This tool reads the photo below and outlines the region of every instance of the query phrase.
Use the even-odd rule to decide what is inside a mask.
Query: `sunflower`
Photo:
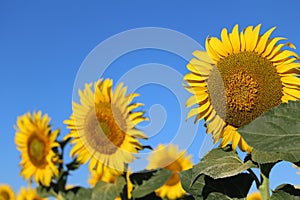
[[[59,158],[52,148],[60,146],[56,141],[59,131],[57,130],[51,132],[51,126],[49,125],[50,119],[47,115],[42,116],[41,111],[32,113],[32,115],[29,113],[17,118],[17,124],[15,127],[16,130],[15,141],[17,148],[21,153],[21,160],[20,164],[21,168],[21,174],[26,180],[30,180],[34,179],[36,183],[40,183],[49,187],[52,177],[58,175],[58,169],[56,164],[59,162]]]
[[[88,180],[88,182],[90,185],[90,186],[94,187],[99,180],[109,183],[114,183],[116,179],[119,175],[118,172],[116,175],[115,170],[114,170],[105,166],[104,165],[105,169],[105,173],[97,173],[97,171],[95,170],[90,171],[90,176]]]
[[[275,27],[270,29],[263,34],[259,35],[261,24],[255,27],[249,26],[241,32],[238,31],[238,25],[235,25],[231,33],[224,28],[221,33],[221,40],[215,37],[206,38],[206,52],[198,50],[192,53],[196,58],[191,59],[187,66],[191,73],[187,74],[184,78],[187,83],[186,89],[193,94],[186,102],[186,106],[190,107],[196,104],[198,106],[190,110],[188,117],[196,116],[195,121],[204,119],[207,133],[212,133],[215,143],[222,137],[221,146],[222,148],[231,142],[234,149],[238,146],[243,151],[251,152],[252,148],[245,141],[236,130],[249,123],[271,108],[277,106],[283,102],[300,99],[300,87],[298,55],[290,49],[295,49],[294,45],[290,43],[280,43],[278,42],[286,39],[281,37],[270,38],[271,33],[274,31]]]
[[[173,173],[170,179],[161,187],[155,191],[157,195],[162,198],[175,199],[179,198],[185,195],[186,193],[182,187],[178,171],[179,172],[192,168],[192,160],[191,155],[187,156],[185,151],[179,151],[177,146],[171,144],[168,146],[160,144],[154,152],[148,157],[149,163],[147,167],[149,170],[153,169],[164,168],[172,171]]]
[[[138,140],[139,138],[146,139],[146,135],[141,131],[135,128],[137,124],[146,120],[142,111],[135,110],[144,104],[138,103],[131,103],[134,98],[139,95],[135,93],[126,95],[127,88],[123,87],[122,83],[117,86],[114,92],[112,90],[112,79],[101,79],[95,83],[86,84],[83,91],[79,90],[80,104],[73,102],[73,112],[70,118],[64,122],[71,131],[64,139],[72,138],[71,144],[75,144],[70,153],[72,157],[77,156],[77,160],[83,164],[89,162],[89,171],[96,170],[96,173],[102,177],[108,177],[122,174],[125,169],[125,164],[132,162],[135,158],[134,153],[138,153],[143,147]],[[94,89],[92,92],[92,85]]]
[[[22,187],[17,197],[17,200],[47,200],[47,198],[41,198],[38,194],[35,188],[26,188]]]
[[[246,200],[261,200],[261,196],[260,192],[256,191],[258,192],[254,192],[250,194],[246,197]]]
[[[0,200],[15,200],[15,196],[14,192],[10,186],[6,184],[2,184],[4,185],[0,185]]]

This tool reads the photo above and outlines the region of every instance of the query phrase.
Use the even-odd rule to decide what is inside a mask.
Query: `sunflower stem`
[[[260,170],[261,182],[259,188],[258,188],[261,194],[261,199],[264,200],[269,200],[270,198],[270,190],[269,175],[273,166],[276,164],[272,163],[270,164],[260,164],[259,166]]]

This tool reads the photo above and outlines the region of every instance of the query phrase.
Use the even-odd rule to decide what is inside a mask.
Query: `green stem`
[[[261,182],[259,188],[259,190],[261,194],[261,199],[264,200],[269,200],[270,198],[270,190],[269,175],[271,170],[274,165],[274,163],[270,163],[272,164],[262,164],[258,167],[260,168]]]

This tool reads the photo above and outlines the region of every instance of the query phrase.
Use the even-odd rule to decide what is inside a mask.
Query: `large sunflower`
[[[236,130],[244,125],[249,123],[269,109],[289,100],[299,100],[300,96],[299,85],[300,87],[299,70],[298,54],[288,49],[288,47],[295,49],[294,45],[290,43],[277,43],[286,39],[281,37],[269,38],[275,28],[272,28],[260,36],[259,32],[261,24],[255,27],[250,26],[239,33],[237,24],[229,34],[225,28],[221,31],[221,40],[215,37],[206,38],[206,52],[197,50],[193,54],[196,58],[192,59],[186,67],[192,72],[186,75],[185,79],[188,85],[186,88],[194,95],[187,100],[186,106],[199,105],[199,107],[194,108],[189,112],[188,117],[196,116],[195,122],[204,118],[207,129],[207,133],[212,133],[215,142],[222,138],[221,144],[222,148],[231,142],[234,149],[238,146],[243,151],[251,152],[252,148],[244,140]]]
[[[57,130],[51,132],[51,126],[49,125],[50,119],[47,115],[42,116],[41,110],[38,113],[34,112],[32,116],[30,113],[28,113],[22,116],[17,119],[17,124],[15,127],[16,130],[15,141],[17,148],[21,153],[21,159],[20,166],[22,167],[21,174],[26,180],[28,179],[31,181],[33,177],[36,183],[40,183],[49,187],[52,177],[58,175],[58,169],[56,164],[58,163],[59,159],[58,155],[53,151],[53,147],[58,147],[59,145],[56,141],[59,131]]]
[[[22,187],[19,192],[18,197],[17,195],[17,200],[47,200],[47,198],[43,198],[39,196],[35,188],[26,188]]]
[[[6,184],[2,184],[4,185],[0,185],[0,200],[15,200],[15,196],[14,192],[10,186]]]
[[[164,168],[172,171],[173,173],[170,179],[161,187],[155,191],[157,195],[162,198],[175,199],[179,198],[185,195],[186,193],[182,187],[179,175],[179,172],[192,168],[193,164],[192,163],[191,155],[187,156],[185,151],[179,151],[177,146],[171,144],[167,146],[160,144],[148,158],[149,162],[147,169],[151,170],[152,169]]]
[[[64,121],[71,130],[65,139],[72,138],[71,144],[75,144],[70,152],[71,156],[77,156],[78,161],[82,163],[87,163],[90,159],[89,166],[89,171],[96,170],[98,175],[108,177],[122,174],[125,169],[125,164],[133,161],[135,157],[132,153],[137,153],[142,147],[137,138],[147,139],[146,135],[141,131],[134,127],[139,123],[145,121],[144,112],[135,110],[144,104],[138,103],[131,103],[134,98],[139,94],[133,93],[126,96],[126,89],[122,83],[117,86],[114,92],[112,90],[112,79],[101,79],[94,84],[86,84],[83,91],[79,90],[80,104],[73,102],[73,113],[69,119]],[[92,91],[92,85],[94,86],[94,91]]]

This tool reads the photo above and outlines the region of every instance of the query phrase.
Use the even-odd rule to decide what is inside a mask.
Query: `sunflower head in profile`
[[[126,89],[121,82],[113,92],[112,87],[112,79],[101,79],[93,84],[86,84],[83,91],[79,90],[80,104],[73,102],[73,112],[70,118],[64,122],[71,131],[64,139],[72,138],[71,144],[75,144],[70,152],[71,156],[77,156],[77,160],[82,163],[87,163],[89,160],[89,169],[92,173],[94,169],[99,177],[108,178],[122,174],[125,169],[125,164],[133,161],[135,157],[134,154],[143,148],[138,140],[139,138],[146,139],[146,135],[134,126],[148,119],[143,116],[145,112],[139,111],[135,111],[143,105],[136,102],[132,104],[132,100],[139,95],[135,93],[126,95]]]
[[[16,130],[15,141],[17,148],[21,153],[21,160],[20,164],[21,168],[21,174],[25,179],[30,181],[34,179],[36,183],[40,183],[46,186],[49,186],[53,177],[58,175],[58,169],[57,164],[59,161],[59,156],[55,153],[54,148],[60,146],[56,141],[59,131],[57,130],[51,132],[50,119],[47,115],[42,116],[41,110],[32,114],[28,113],[20,117],[18,117],[16,126],[15,127]]]
[[[20,190],[16,200],[47,200],[47,198],[43,198],[39,196],[35,188],[26,188],[22,187]]]
[[[221,146],[222,148],[231,142],[234,149],[238,146],[243,151],[252,152],[252,147],[247,144],[237,131],[237,129],[249,123],[271,108],[277,106],[281,103],[300,99],[300,87],[298,55],[290,49],[296,49],[293,44],[279,42],[286,39],[281,37],[269,38],[275,28],[271,28],[263,34],[259,34],[261,25],[255,27],[249,26],[240,33],[236,24],[230,34],[225,27],[221,33],[221,40],[215,37],[206,38],[206,52],[197,50],[192,54],[196,57],[192,59],[187,66],[191,73],[187,74],[184,78],[187,84],[186,89],[193,94],[186,102],[187,107],[198,105],[189,111],[188,117],[196,116],[195,121],[204,119],[207,129],[207,133],[212,133],[215,143],[222,137]]]
[[[164,168],[172,171],[173,173],[169,180],[161,187],[155,191],[157,195],[164,199],[165,198],[172,199],[176,199],[184,196],[186,193],[182,187],[180,179],[179,172],[192,168],[193,165],[191,155],[187,156],[185,151],[179,151],[177,146],[171,144],[168,146],[160,144],[148,158],[149,162],[147,169],[151,170],[152,169]]]
[[[0,185],[0,200],[15,200],[15,196],[14,192],[10,186],[6,184],[2,184],[4,185]]]

